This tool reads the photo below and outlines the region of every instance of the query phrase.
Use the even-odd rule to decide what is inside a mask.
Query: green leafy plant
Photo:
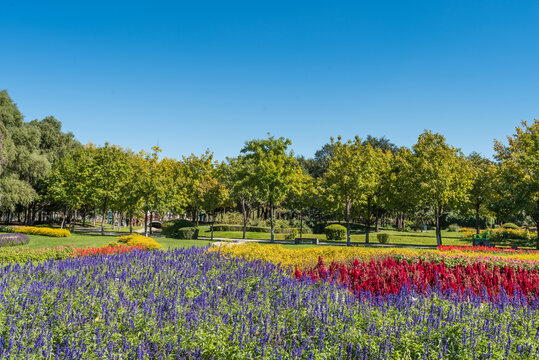
[[[390,239],[390,234],[384,233],[378,233],[377,236],[377,240],[382,244],[388,243]]]
[[[327,240],[346,240],[346,235],[347,231],[346,227],[343,226],[338,224],[333,224],[328,226],[324,229],[326,236]]]
[[[177,219],[171,221],[165,222],[162,226],[162,231],[163,235],[168,236],[166,237],[176,238],[180,229],[188,227],[193,227],[196,225],[191,221],[183,219]]]
[[[185,228],[178,229],[178,230],[175,237],[173,238],[180,239],[198,239],[199,229],[198,227],[183,227]]]

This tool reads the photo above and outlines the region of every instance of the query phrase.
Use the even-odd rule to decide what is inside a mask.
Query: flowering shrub
[[[78,248],[73,252],[73,256],[76,257],[92,256],[101,255],[108,255],[125,253],[130,252],[136,250],[143,250],[145,248],[139,245],[133,246],[122,244],[115,243],[111,243],[111,244],[97,248],[95,247],[82,248]]]
[[[153,250],[161,248],[162,245],[157,242],[152,238],[143,236],[139,234],[133,234],[131,235],[122,236],[118,237],[118,242],[121,243],[126,244],[130,246],[136,246],[142,248],[146,250]]]
[[[0,234],[0,247],[14,246],[27,244],[30,240],[28,236],[26,234],[16,233],[10,233],[8,234]]]
[[[13,231],[20,233],[23,233],[31,235],[38,235],[54,237],[67,237],[70,235],[70,231],[66,229],[57,229],[42,227],[19,226],[17,227],[12,227]]]

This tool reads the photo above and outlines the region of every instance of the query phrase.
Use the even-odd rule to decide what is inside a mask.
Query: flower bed
[[[379,296],[398,293],[404,288],[426,295],[434,293],[451,296],[480,298],[486,301],[500,301],[505,297],[513,298],[517,297],[521,301],[539,306],[539,269],[528,270],[523,268],[499,267],[492,267],[485,263],[478,262],[464,266],[461,265],[450,267],[443,263],[418,261],[414,263],[403,262],[396,262],[391,258],[381,261],[360,262],[356,261],[349,266],[332,262],[328,268],[320,257],[315,267],[303,272],[296,269],[295,277],[299,279],[324,280],[337,283],[345,286],[357,296],[364,292]]]
[[[371,296],[357,297],[337,284],[327,282],[297,281],[281,268],[267,262],[224,257],[217,253],[194,248],[160,252],[138,251],[110,256],[90,256],[45,263],[0,268],[1,297],[0,310],[7,331],[2,334],[1,358],[38,358],[87,359],[91,358],[146,359],[388,359],[535,359],[539,354],[539,310],[513,300],[483,304],[477,301],[415,293],[403,289],[381,300]]]
[[[136,250],[146,250],[142,245],[135,246],[120,244],[112,245],[115,243],[98,248],[94,247],[82,248],[78,248],[73,252],[73,256],[76,257],[93,256],[118,254],[130,252]]]
[[[0,234],[0,247],[2,247],[15,246],[28,244],[30,240],[28,236],[26,234],[18,233],[10,233],[6,234]]]
[[[44,227],[16,226],[18,227],[10,227],[15,232],[22,233],[30,235],[37,235],[55,237],[67,237],[71,234],[69,230],[65,229],[56,229]]]

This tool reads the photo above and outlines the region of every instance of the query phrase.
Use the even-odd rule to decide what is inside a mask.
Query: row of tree
[[[0,211],[9,222],[12,214],[22,214],[26,222],[32,222],[43,213],[56,212],[73,219],[100,218],[102,232],[107,213],[111,212],[124,219],[143,218],[146,226],[153,216],[189,215],[198,222],[200,213],[214,216],[216,209],[240,210],[243,215],[244,235],[250,211],[262,207],[270,220],[272,242],[274,238],[274,218],[277,211],[310,223],[345,220],[348,230],[347,240],[350,244],[350,221],[363,223],[368,243],[372,225],[377,229],[380,219],[393,219],[400,229],[405,221],[435,225],[438,244],[442,244],[442,220],[451,212],[468,216],[473,214],[478,232],[481,219],[494,218],[500,221],[516,218],[539,225],[539,120],[529,124],[523,122],[506,144],[495,142],[495,162],[485,158],[476,153],[466,156],[458,149],[448,144],[442,135],[428,131],[422,132],[413,148],[397,147],[385,138],[332,139],[310,159],[295,156],[290,149],[290,139],[269,137],[246,142],[239,155],[217,163],[209,151],[199,156],[191,155],[179,160],[159,157],[160,149],[155,147],[149,152],[136,152],[113,145],[95,146],[91,144],[82,147],[70,134],[61,133],[61,123],[51,117],[38,121],[24,122],[19,111],[4,90],[0,95]]]

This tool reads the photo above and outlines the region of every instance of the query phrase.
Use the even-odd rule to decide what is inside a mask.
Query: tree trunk
[[[271,201],[270,202],[270,218],[271,236],[271,243],[273,243],[275,242],[274,235],[274,216],[273,205]]]
[[[75,228],[75,224],[77,215],[77,211],[75,208],[73,212],[73,217],[71,227],[71,232],[74,232]]]
[[[145,211],[145,215],[144,228],[144,236],[148,237],[148,213],[149,212]]]
[[[104,207],[104,209],[102,213],[101,228],[101,235],[104,235],[104,225],[106,214],[106,207]]]
[[[66,218],[66,209],[65,211],[64,209],[63,214],[61,225],[62,230],[63,229],[65,228]]]
[[[247,213],[246,208],[245,201],[246,200],[242,199],[242,203],[243,221],[243,239],[246,239],[246,235],[247,217]]]
[[[118,219],[118,232],[121,232],[122,221],[123,219],[123,215],[120,211]]]
[[[376,212],[375,225],[375,232],[379,233],[379,226],[380,216],[378,211]]]
[[[442,245],[441,228],[440,222],[441,216],[441,210],[442,210],[440,206],[436,205],[435,209],[436,225],[436,230],[437,246],[441,246]]]
[[[150,211],[150,217],[149,232],[151,236],[153,233],[152,229],[153,221],[153,211]],[[198,224],[197,225],[198,227]]]
[[[303,227],[303,220],[302,211],[300,208],[299,218],[300,216],[300,239],[302,239]]]
[[[476,205],[476,214],[475,218],[476,224],[476,234],[480,234],[480,205],[478,202]]]
[[[129,233],[132,234],[133,230],[133,225],[132,227],[133,221],[133,216],[134,215],[130,214],[129,223]]]
[[[351,205],[351,201],[347,200],[346,205],[346,219],[347,237],[347,246],[351,246],[350,226],[350,215]]]

